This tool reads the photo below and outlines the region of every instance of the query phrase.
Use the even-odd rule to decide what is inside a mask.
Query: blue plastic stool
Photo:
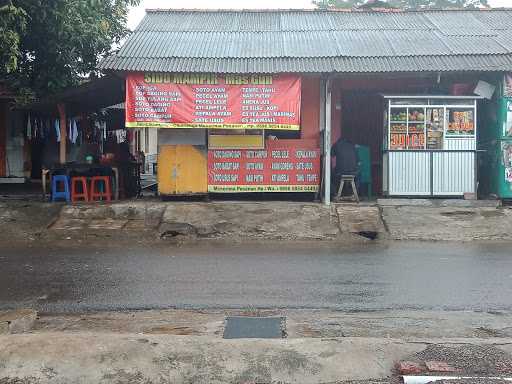
[[[69,204],[71,200],[70,196],[69,183],[69,177],[65,175],[53,175],[52,178],[52,202],[58,201],[56,199],[65,199]],[[59,183],[63,184],[63,190],[58,190]]]

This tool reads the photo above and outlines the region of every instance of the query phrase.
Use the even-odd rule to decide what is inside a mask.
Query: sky
[[[231,8],[239,9],[269,8],[292,9],[305,8],[312,8],[311,0],[142,0],[140,6],[131,8],[128,24],[130,29],[134,29],[143,17],[145,13],[145,9],[164,8],[220,8],[224,9]],[[512,7],[512,0],[489,0],[490,5],[494,7]]]

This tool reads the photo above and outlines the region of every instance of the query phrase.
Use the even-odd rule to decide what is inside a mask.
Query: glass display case
[[[477,97],[457,96],[383,96],[386,101],[384,139],[384,191],[389,195],[444,196],[456,196],[475,192],[475,161],[477,117]]]

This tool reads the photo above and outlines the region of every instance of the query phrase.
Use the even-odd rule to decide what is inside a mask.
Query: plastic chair
[[[111,181],[110,176],[94,176],[91,178],[90,193],[90,201],[100,200],[104,199],[109,202],[112,200]]]
[[[87,181],[87,177],[83,176],[75,176],[71,178],[71,198],[72,202],[76,202],[82,200],[88,203],[89,199],[89,195]],[[81,191],[78,190],[77,186],[81,186]]]
[[[60,199],[65,199],[65,201],[69,203],[71,201],[70,197],[69,184],[69,177],[66,175],[52,175],[52,203]],[[59,189],[59,186],[62,186],[62,189]]]

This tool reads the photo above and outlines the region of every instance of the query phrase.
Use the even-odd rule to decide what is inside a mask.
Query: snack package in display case
[[[427,142],[427,149],[436,149],[438,150],[443,149],[444,123],[444,108],[428,108],[426,111]]]

